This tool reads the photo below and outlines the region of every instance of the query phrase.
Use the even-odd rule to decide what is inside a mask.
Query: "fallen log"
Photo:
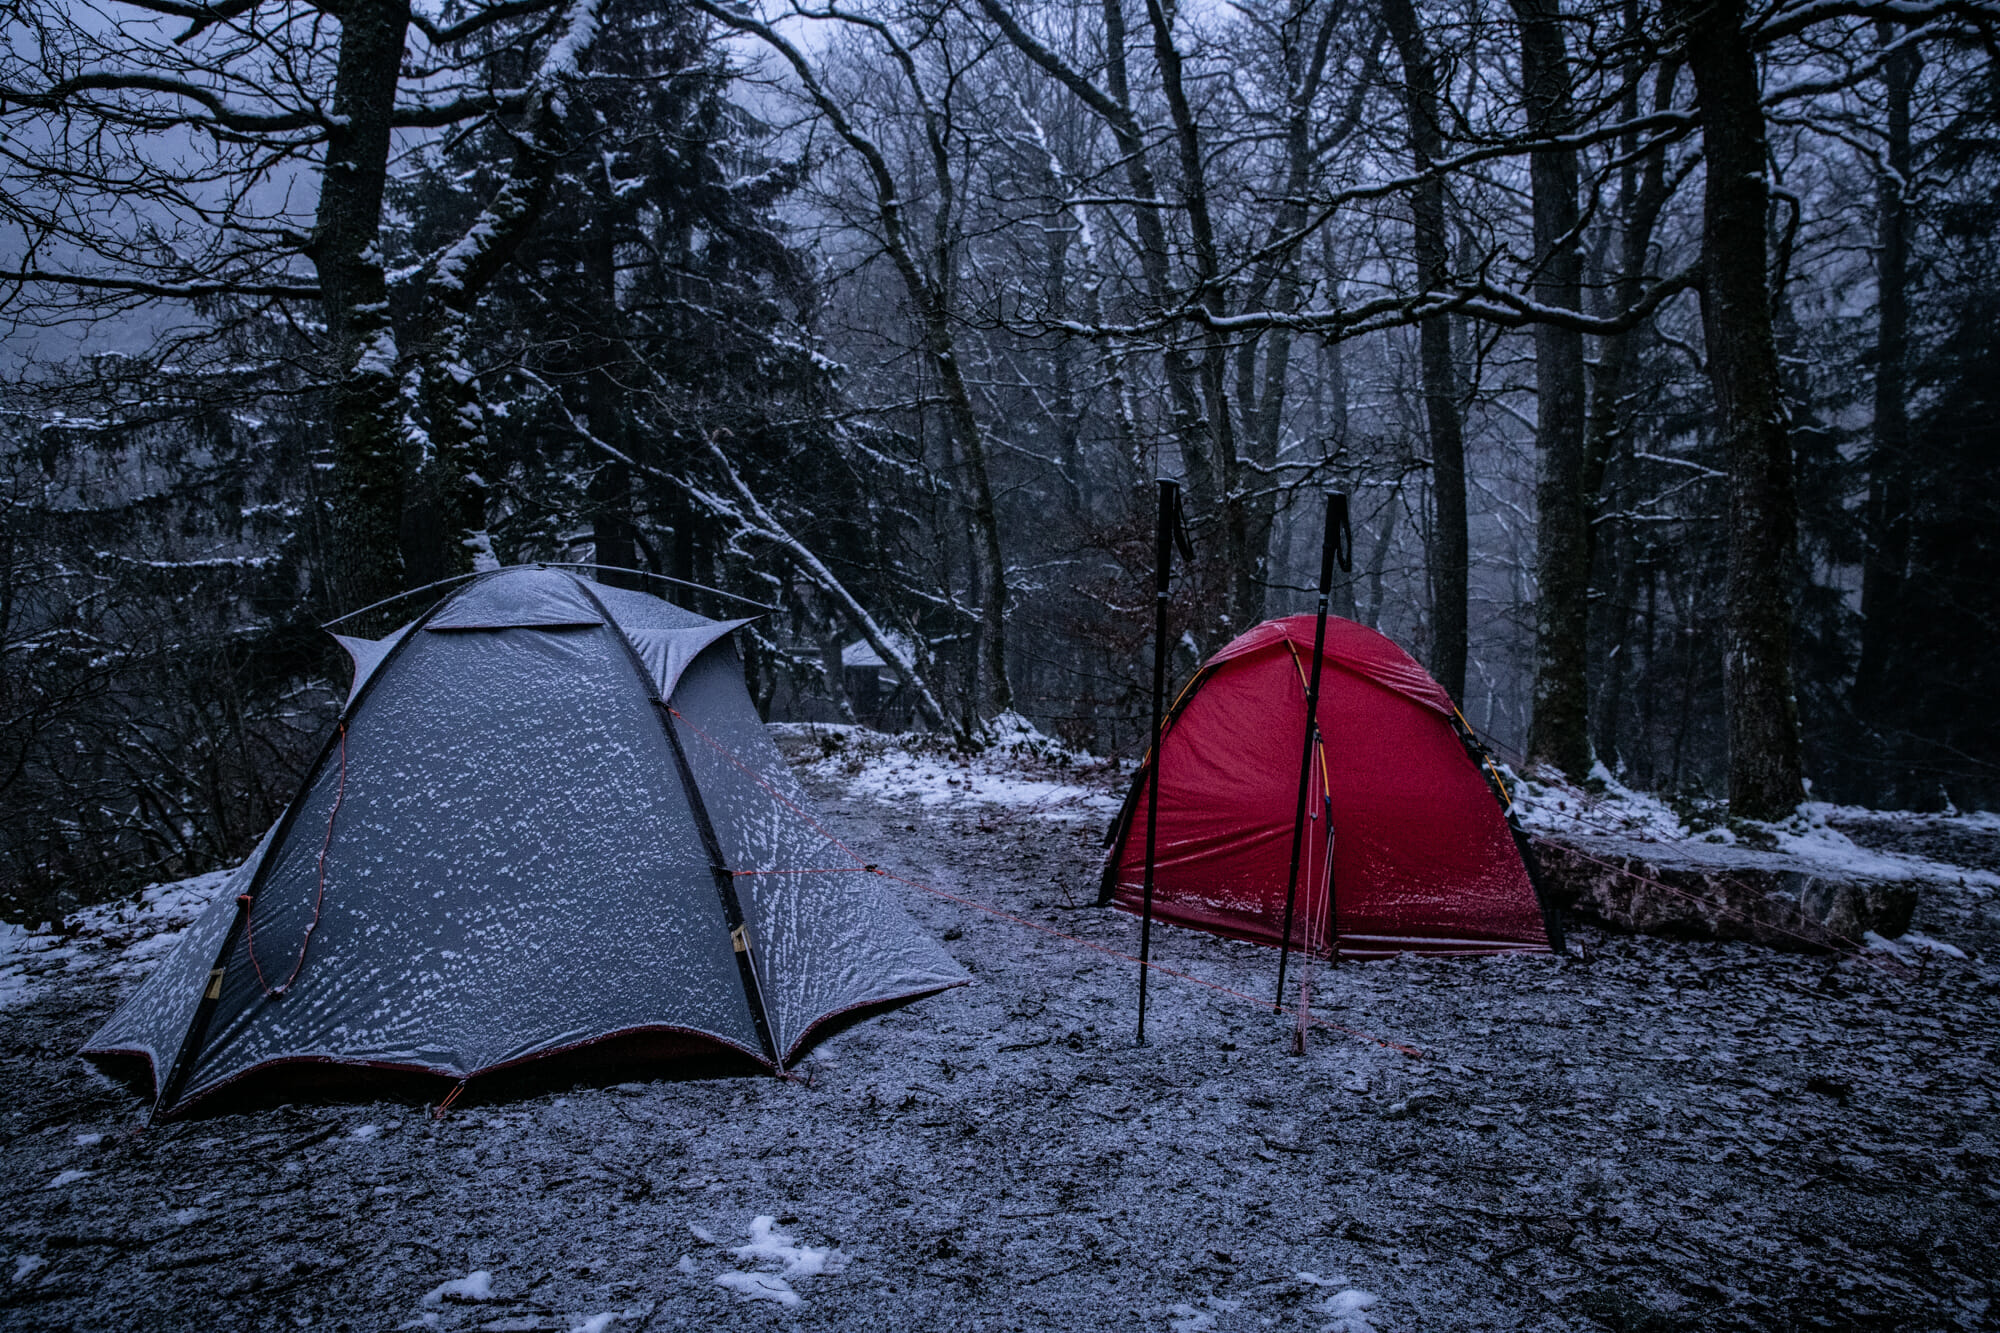
[[[1535,848],[1546,888],[1567,913],[1614,930],[1676,938],[1747,940],[1786,950],[1815,952],[1859,947],[1867,931],[1893,938],[1907,931],[1922,887],[1917,880],[1879,877],[1786,854],[1723,844],[1645,841],[1614,836],[1563,833],[1535,837]]]

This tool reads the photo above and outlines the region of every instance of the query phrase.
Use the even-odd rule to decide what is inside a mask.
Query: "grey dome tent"
[[[560,1053],[591,1049],[629,1055],[733,1053],[781,1070],[832,1019],[964,984],[964,972],[883,893],[883,883],[823,829],[754,712],[729,635],[743,621],[713,622],[652,596],[591,582],[566,570],[521,566],[476,577],[387,639],[342,639],[356,665],[340,724],[289,809],[166,959],[90,1041],[83,1053],[103,1062],[134,1056],[150,1064],[157,1116],[172,1116],[229,1089],[287,1088],[302,1078],[357,1083],[383,1071],[459,1082]]]

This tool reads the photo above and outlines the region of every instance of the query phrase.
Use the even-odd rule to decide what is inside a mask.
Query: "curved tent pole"
[[[500,571],[472,571],[447,577],[416,588],[407,589],[321,624],[321,628],[331,633],[333,627],[361,615],[405,598],[468,579],[478,579],[482,574]]]
[[[1315,636],[1304,721],[1301,765],[1290,859],[1275,1006],[1281,1010],[1293,926],[1314,745],[1319,730],[1317,712],[1323,668],[1323,658],[1333,570],[1337,558],[1344,573],[1352,570],[1352,542],[1348,514],[1348,497],[1343,491],[1328,492],[1317,595]],[[1327,833],[1330,845],[1332,834],[1330,824]],[[1327,889],[1330,898],[1332,887],[1330,877]]]
[[[320,627],[331,632],[334,626],[402,599],[466,580],[520,568],[541,568],[590,569],[633,574],[667,583],[704,591],[739,602],[766,612],[776,612],[781,608],[720,589],[640,569],[583,562],[556,562],[550,561],[508,566],[493,570],[465,572],[397,593],[323,623]]]
[[[548,561],[535,563],[536,567],[575,569],[587,569],[634,574],[666,583],[707,592],[739,602],[766,612],[778,612],[782,608],[724,590],[642,569],[585,562],[570,562]]]

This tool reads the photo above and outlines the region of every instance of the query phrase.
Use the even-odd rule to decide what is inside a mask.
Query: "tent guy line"
[[[335,798],[329,811],[324,839],[317,861],[317,883],[312,917],[301,937],[298,953],[290,973],[274,988],[265,977],[256,953],[254,938],[254,899],[247,893],[238,895],[237,901],[243,907],[246,938],[245,951],[266,997],[282,997],[303,970],[312,935],[318,926],[324,901],[326,858],[331,848],[335,822],[345,798],[347,771],[346,723],[338,723],[340,768]]]

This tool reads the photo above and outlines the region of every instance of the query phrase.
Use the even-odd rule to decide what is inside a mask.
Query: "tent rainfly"
[[[1329,617],[1306,834],[1290,946],[1316,954],[1366,959],[1401,952],[1445,955],[1547,950],[1559,934],[1540,903],[1521,836],[1510,824],[1501,778],[1440,685],[1389,639],[1361,624]],[[1168,719],[1157,766],[1160,781],[1154,914],[1165,921],[1276,946],[1283,938],[1314,616],[1300,615],[1261,624],[1217,651],[1190,680]],[[1137,912],[1141,906],[1150,758],[1141,768],[1110,834],[1100,901]]]
[[[92,1058],[138,1057],[151,1066],[157,1116],[175,1115],[219,1095],[364,1081],[372,1069],[461,1081],[567,1051],[620,1059],[733,1052],[781,1069],[832,1019],[964,984],[964,974],[822,827],[753,710],[729,635],[740,622],[713,622],[658,599],[540,566],[482,574],[385,640],[342,639],[356,666],[340,724],[286,812],[215,903],[85,1048]]]

